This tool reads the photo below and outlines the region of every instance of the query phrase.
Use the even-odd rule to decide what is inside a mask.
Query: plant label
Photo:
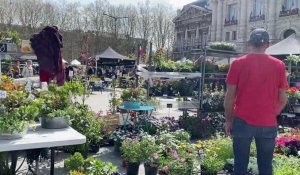
[[[69,71],[69,77],[73,77],[74,73],[73,71]]]
[[[32,94],[31,95],[30,93],[28,98],[34,100],[35,98],[36,97]]]
[[[171,104],[167,104],[167,108],[172,108],[174,106]]]
[[[7,96],[7,91],[4,91],[0,90],[0,99],[5,99]]]

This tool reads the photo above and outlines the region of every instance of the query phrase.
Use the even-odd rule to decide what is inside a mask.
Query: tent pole
[[[98,66],[97,65],[98,65],[98,61],[96,57],[95,59],[96,61],[96,67],[95,74],[96,78],[98,74],[97,75],[97,70]]]

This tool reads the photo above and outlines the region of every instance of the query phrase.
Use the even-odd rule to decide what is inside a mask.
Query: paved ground
[[[109,103],[110,95],[111,91],[108,90],[103,92],[95,92],[86,99],[85,103],[89,105],[94,112],[105,111],[109,110]],[[153,115],[159,117],[171,116],[177,118],[183,113],[176,109],[177,105],[176,99],[160,98],[160,108],[154,111]],[[118,166],[118,171],[125,173],[125,169],[121,166],[122,164],[121,159],[119,155],[113,151],[113,147],[107,147],[105,148],[100,148],[100,150],[97,154],[89,155],[100,159],[104,161],[112,162],[114,165]],[[56,152],[55,169],[55,175],[67,175],[67,173],[63,167],[63,161],[70,155],[62,152]],[[39,174],[42,175],[49,175],[49,167],[50,165],[48,160],[46,161],[41,161],[39,167],[40,167]],[[20,175],[25,175],[27,172],[27,165],[23,164]],[[139,175],[144,175],[144,168],[141,164]],[[167,109],[166,106],[171,103],[173,104],[173,109]],[[82,101],[81,97],[76,100]],[[22,161],[20,158],[19,165],[20,165]],[[116,90],[119,92],[121,90]]]

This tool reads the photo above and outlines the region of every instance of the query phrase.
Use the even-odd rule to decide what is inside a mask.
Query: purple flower
[[[173,156],[174,158],[178,158],[179,157],[177,151],[173,151]]]

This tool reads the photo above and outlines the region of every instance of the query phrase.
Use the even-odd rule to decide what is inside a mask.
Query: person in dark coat
[[[37,57],[38,63],[39,63],[39,67],[40,81],[50,83],[50,81],[56,78],[57,84],[57,85],[61,86],[64,84],[65,78],[65,73],[63,67],[61,52],[61,48],[63,47],[62,37],[58,30],[58,26],[46,26],[43,30],[36,34],[33,34],[31,38],[30,39],[32,48]]]

